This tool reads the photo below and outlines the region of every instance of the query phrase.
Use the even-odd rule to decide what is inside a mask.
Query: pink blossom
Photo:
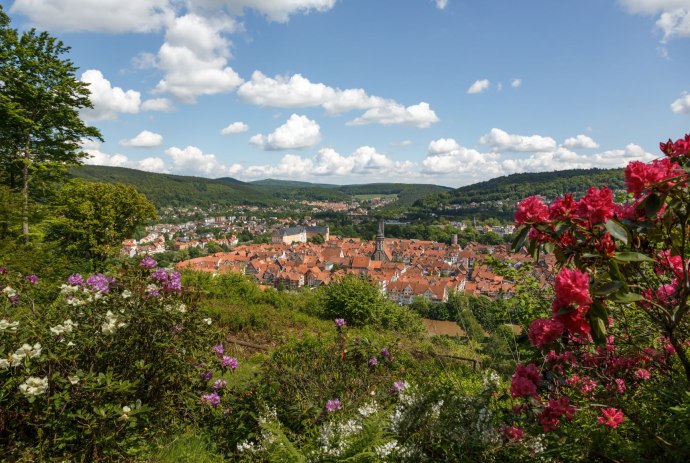
[[[570,269],[565,267],[557,274],[555,282],[555,287],[556,299],[560,307],[566,307],[572,304],[581,305],[591,304],[592,300],[589,290],[589,277],[587,273],[582,272],[577,269]]]
[[[651,375],[648,369],[639,369],[634,372],[634,376],[638,379],[642,381],[646,381],[650,379]]]
[[[531,344],[541,349],[548,345],[552,344],[556,340],[561,337],[564,331],[564,326],[560,321],[551,319],[537,319],[530,324],[528,336]]]
[[[527,223],[533,224],[538,223],[546,223],[549,219],[549,210],[545,203],[536,196],[532,196],[525,199],[519,203],[514,218],[517,225],[521,225]]]
[[[594,187],[590,187],[585,195],[577,202],[577,210],[578,214],[581,218],[589,220],[591,224],[602,223],[613,217],[614,208],[613,197],[613,192],[606,186],[599,189]]]
[[[567,194],[563,197],[560,197],[553,201],[549,208],[549,218],[552,220],[563,220],[570,219],[574,215],[576,208],[577,204],[574,200],[572,194]]]
[[[521,440],[524,436],[524,431],[520,427],[516,426],[503,426],[501,429],[502,434],[509,440]]]
[[[622,411],[618,409],[614,408],[602,408],[602,414],[597,419],[598,422],[603,424],[608,427],[615,428],[624,421],[624,415]]]
[[[217,407],[220,403],[221,399],[219,395],[215,392],[213,393],[201,395],[203,396],[201,398],[204,403],[213,407]]]
[[[331,399],[333,400],[328,400],[325,406],[326,411],[330,413],[339,410],[343,409],[342,408],[341,402],[337,399]]]

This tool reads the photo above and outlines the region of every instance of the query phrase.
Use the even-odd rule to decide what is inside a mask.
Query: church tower
[[[388,259],[384,251],[384,242],[385,238],[384,231],[384,220],[382,217],[379,221],[378,231],[376,238],[376,245],[375,251],[372,256],[370,260],[376,261],[380,261],[387,262]]]

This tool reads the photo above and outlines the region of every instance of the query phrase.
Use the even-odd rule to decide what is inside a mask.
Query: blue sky
[[[102,131],[105,143],[84,142],[88,163],[215,178],[228,176],[247,181],[274,178],[343,184],[388,181],[431,183],[455,187],[515,172],[559,170],[580,167],[621,167],[633,159],[650,160],[659,156],[658,141],[690,133],[690,0],[175,0],[0,0],[17,28],[35,27],[50,32],[72,47],[69,56],[79,68],[77,77],[90,85],[95,108],[82,116]]]

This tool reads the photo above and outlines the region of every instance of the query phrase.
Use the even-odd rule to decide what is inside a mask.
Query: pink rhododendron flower
[[[615,408],[602,408],[602,414],[597,419],[598,422],[603,424],[608,427],[615,428],[624,421],[624,416],[623,412]]]
[[[516,369],[512,378],[511,387],[511,396],[515,398],[518,397],[535,396],[539,382],[541,381],[541,374],[535,364],[523,365],[525,364],[519,364]]]
[[[555,430],[560,421],[561,416],[567,420],[572,420],[575,414],[575,408],[569,404],[569,400],[568,397],[562,397],[559,399],[550,399],[539,418],[545,432]]]
[[[564,220],[572,218],[577,208],[577,203],[571,194],[567,194],[563,197],[560,197],[553,201],[549,207],[549,218],[552,220]]]
[[[589,290],[589,275],[576,269],[563,268],[556,277],[555,282],[556,301],[559,307],[566,307],[573,304],[578,305],[590,304],[592,301]]]
[[[594,187],[590,187],[585,195],[577,202],[577,212],[580,217],[587,220],[592,224],[602,223],[613,217],[614,208],[613,193],[607,186],[600,189]]]
[[[600,237],[596,246],[598,251],[603,255],[609,257],[613,255],[616,250],[616,246],[615,243],[608,232],[606,232]]]
[[[685,174],[679,165],[667,158],[655,160],[648,164],[638,161],[633,161],[629,163],[625,170],[625,174],[626,184],[628,191],[638,197],[653,187],[658,190],[665,191],[674,185],[670,182],[663,184],[664,181]]]
[[[564,331],[564,326],[560,321],[551,319],[537,319],[530,324],[528,336],[531,344],[540,349],[542,349],[546,346],[551,344],[559,338],[561,337]]]
[[[650,379],[651,375],[650,372],[646,369],[639,369],[634,372],[634,376],[638,379],[642,381],[646,381]]]
[[[549,210],[545,203],[536,196],[532,196],[525,199],[519,203],[514,218],[517,225],[521,225],[527,223],[533,224],[538,223],[546,223],[549,219]]]
[[[554,301],[553,312],[553,317],[557,320],[562,323],[565,328],[572,334],[581,336],[588,340],[591,329],[590,325],[586,318],[586,315],[589,310],[589,305],[579,305],[576,309],[560,314],[558,313],[563,307],[557,304],[557,301]]]
[[[520,427],[516,426],[503,426],[501,429],[502,434],[509,440],[521,440],[524,436],[524,431]]]

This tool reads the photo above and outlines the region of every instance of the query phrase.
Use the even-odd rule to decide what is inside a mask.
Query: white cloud
[[[242,173],[246,176],[255,178],[260,177],[278,177],[307,178],[313,176],[349,176],[354,175],[385,179],[391,175],[411,177],[416,176],[414,163],[407,161],[394,161],[384,154],[377,152],[375,148],[368,146],[362,146],[357,149],[349,156],[340,155],[334,148],[322,148],[315,157],[311,159],[292,154],[285,155],[277,165],[254,165],[246,167]]]
[[[113,87],[108,79],[107,80],[99,70],[87,70],[81,76],[80,80],[88,84],[91,94],[90,98],[93,105],[93,109],[84,109],[83,112],[84,117],[91,120],[116,120],[118,113],[139,113],[141,102],[141,96],[138,91],[130,90],[126,91],[119,87]]]
[[[214,154],[205,154],[198,148],[194,146],[188,146],[183,149],[176,147],[169,148],[165,152],[172,160],[172,164],[171,171],[178,173],[183,173],[187,175],[199,175],[214,178],[237,174],[241,169],[240,164],[235,164],[227,166],[218,161]]]
[[[133,138],[128,140],[123,140],[118,143],[122,146],[129,147],[149,148],[158,147],[163,143],[163,139],[162,135],[148,131],[149,130],[144,130],[137,135]]]
[[[662,42],[666,42],[673,37],[690,37],[690,0],[619,0],[619,3],[632,14],[639,14],[653,16],[658,16],[655,24],[663,33]]]
[[[491,83],[488,79],[483,79],[481,80],[477,80],[468,88],[467,93],[470,94],[476,94],[481,93],[488,89],[489,88]]]
[[[436,6],[438,9],[443,10],[445,9],[448,4],[448,0],[435,0]]]
[[[344,90],[327,86],[322,83],[313,83],[299,73],[288,77],[282,76],[268,77],[259,71],[254,71],[251,80],[244,83],[238,90],[238,94],[244,101],[261,106],[288,108],[322,107],[330,114],[338,114],[355,110],[367,110],[362,116],[350,122],[350,125],[377,123],[384,125],[399,124],[420,127],[427,127],[439,120],[434,111],[430,109],[428,104],[423,102],[417,105],[405,107],[393,100],[367,94],[365,90],[356,88]]]
[[[599,144],[589,137],[585,135],[581,134],[573,137],[568,138],[564,141],[563,146],[570,149],[584,148],[585,149],[594,149],[599,148]]]
[[[267,136],[260,134],[251,137],[250,142],[260,147],[265,150],[279,150],[308,148],[317,144],[321,141],[320,126],[314,121],[309,119],[303,115],[292,114],[285,124],[279,127],[272,133]]]
[[[170,112],[174,110],[174,107],[171,101],[166,98],[156,98],[154,99],[149,99],[144,101],[141,106],[141,111],[151,111]]]
[[[227,6],[232,13],[240,15],[245,8],[253,9],[264,15],[270,21],[279,22],[283,23],[288,21],[291,15],[300,13],[305,14],[312,12],[324,12],[333,8],[337,0],[192,0],[192,4],[203,7],[212,7]]]
[[[155,32],[171,22],[174,17],[174,12],[169,0],[15,0],[9,12],[23,14],[29,18],[32,23],[42,29],[78,32],[88,31],[102,33]]]
[[[679,98],[674,101],[671,105],[671,109],[674,113],[679,114],[690,114],[690,94],[686,93]]]
[[[120,154],[111,155],[107,153],[100,151],[100,144],[96,142],[82,140],[82,147],[88,156],[84,161],[85,164],[92,165],[99,165],[119,167],[124,167],[153,172],[164,173],[169,172],[166,168],[165,163],[160,157],[149,157],[138,161],[130,160],[127,156]]]
[[[179,100],[193,104],[198,96],[229,92],[244,82],[235,71],[227,65],[230,54],[230,42],[220,34],[235,30],[235,23],[230,18],[220,15],[211,19],[191,14],[176,18],[166,33],[165,42],[159,50],[156,65],[166,73],[157,85],[154,91],[158,93],[169,93]]]
[[[363,115],[347,123],[349,125],[363,125],[372,123],[376,123],[384,125],[406,125],[421,128],[425,128],[439,121],[439,119],[433,110],[431,110],[428,103],[422,102],[416,105],[405,107],[397,103],[389,102],[388,104],[367,110]]]
[[[522,80],[518,78],[515,79],[511,81],[511,86],[514,88],[518,88],[521,86],[522,82]]]
[[[428,149],[428,154],[422,163],[424,173],[435,175],[462,174],[473,176],[480,175],[485,178],[492,177],[500,174],[500,167],[497,161],[500,156],[496,153],[482,153],[474,149],[465,148],[460,145],[452,138],[443,138],[430,142]]]
[[[410,140],[401,140],[403,141],[391,143],[391,146],[396,148],[400,148],[412,145],[414,143]]]
[[[536,135],[528,136],[509,134],[502,130],[497,128],[492,128],[489,134],[484,135],[480,139],[480,143],[489,145],[495,151],[528,152],[550,151],[555,149],[557,146],[556,142],[553,138]]]
[[[221,135],[227,135],[240,133],[245,132],[249,129],[249,126],[243,122],[239,121],[230,124],[226,127],[221,130]]]

